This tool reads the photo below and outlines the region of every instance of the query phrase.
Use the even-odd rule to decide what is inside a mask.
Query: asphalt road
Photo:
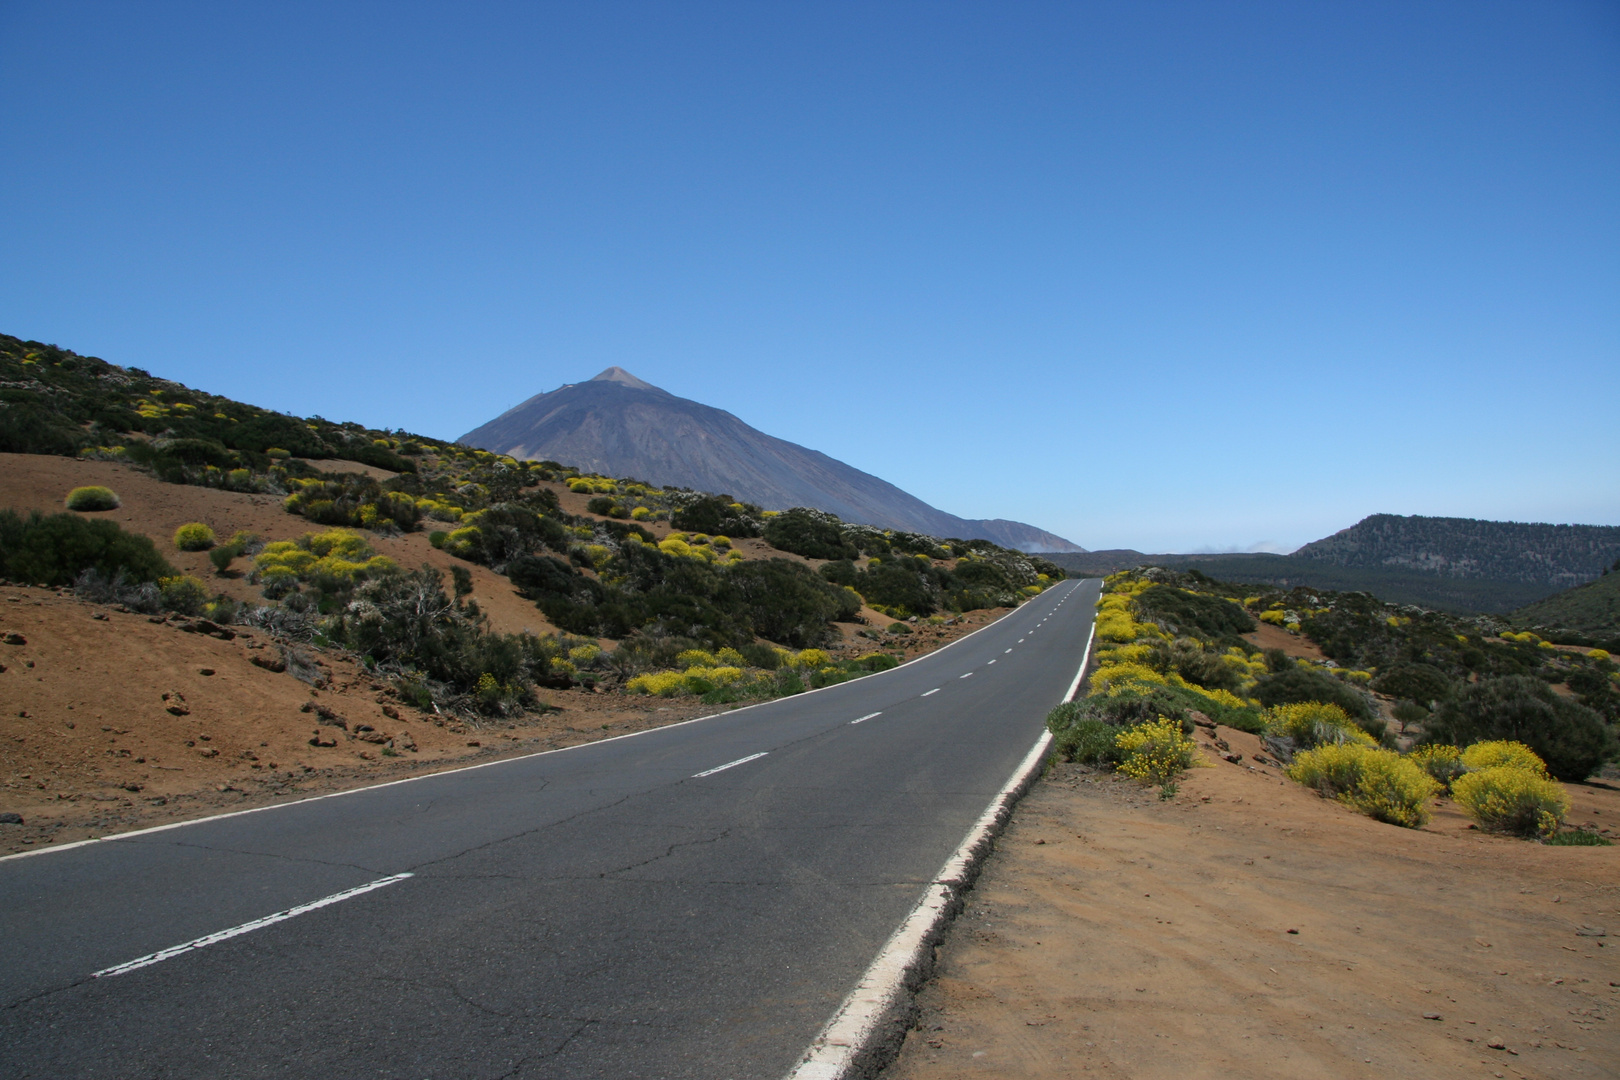
[[[1092,622],[1098,583],[1064,582],[993,625],[905,667],[806,695],[628,737],[155,832],[0,861],[0,1077],[400,1077],[779,1078],[789,1070],[1040,735],[1043,718],[1073,681]],[[336,895],[328,904],[120,973],[129,962]]]

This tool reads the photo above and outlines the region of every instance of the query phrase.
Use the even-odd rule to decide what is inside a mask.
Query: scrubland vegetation
[[[1133,747],[1163,744],[1171,729],[1185,737],[1201,719],[1260,734],[1291,778],[1380,821],[1413,828],[1427,823],[1433,798],[1446,794],[1483,829],[1560,843],[1604,842],[1563,828],[1570,804],[1560,782],[1582,781],[1620,754],[1620,669],[1603,649],[1563,649],[1487,617],[1468,619],[1382,603],[1367,594],[1266,590],[1215,582],[1199,574],[1150,569],[1112,574],[1098,606],[1096,661],[1086,698],[1057,707],[1047,719],[1060,757],[1107,767],[1172,789],[1178,769],[1132,762]],[[1241,636],[1262,622],[1315,641],[1327,658],[1316,662],[1256,648]],[[1154,761],[1177,760],[1161,752]]]
[[[530,462],[416,435],[274,413],[51,346],[0,336],[0,451],[59,454],[128,463],[168,482],[280,497],[297,527],[269,542],[242,533],[223,542],[202,522],[183,524],[171,540],[180,552],[206,551],[217,575],[245,573],[264,603],[241,605],[170,567],[149,541],[76,514],[0,519],[5,576],[35,583],[69,584],[104,601],[266,626],[288,641],[348,648],[419,707],[498,717],[540,705],[538,689],[582,686],[724,703],[796,693],[893,667],[897,655],[879,650],[837,659],[824,650],[841,637],[834,624],[860,621],[863,604],[901,623],[1020,603],[1064,576],[1053,564],[981,541],[966,542],[853,525],[811,508],[774,512],[727,497],[590,474],[552,461]],[[493,633],[459,567],[449,594],[437,569],[403,567],[376,552],[368,537],[418,533],[448,555],[504,575],[560,632],[546,636]],[[118,505],[110,490],[78,489],[68,505],[82,511]],[[559,491],[586,496],[583,514],[564,511]],[[889,643],[904,634],[866,633]],[[392,473],[380,477],[343,461]],[[756,538],[779,554],[759,553]]]

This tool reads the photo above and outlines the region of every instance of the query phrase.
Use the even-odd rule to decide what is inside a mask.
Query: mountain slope
[[[1377,514],[1333,535],[1304,546],[1291,557],[1346,567],[1406,569],[1451,578],[1479,578],[1541,584],[1563,589],[1593,579],[1620,557],[1620,527],[1483,521],[1472,519]]]
[[[727,493],[770,509],[806,506],[825,510],[845,520],[944,537],[983,539],[1023,551],[1084,551],[1079,546],[1034,526],[998,519],[965,519],[940,511],[891,484],[819,452],[762,433],[728,412],[670,394],[612,366],[591,380],[535,396],[459,438],[460,443],[520,458],[562,461],[609,476],[633,476],[653,484]]]
[[[1620,572],[1611,571],[1598,579],[1535,602],[1514,612],[1510,619],[1521,625],[1539,626],[1594,633],[1620,633]]]

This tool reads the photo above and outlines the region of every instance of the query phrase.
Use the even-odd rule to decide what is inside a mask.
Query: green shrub
[[[428,535],[428,539],[431,546],[436,549],[443,549],[450,536],[449,532],[442,530],[433,530]]]
[[[675,510],[671,517],[671,523],[677,530],[730,537],[758,537],[761,530],[749,507],[717,496],[703,496],[691,503]]]
[[[1295,703],[1316,702],[1336,705],[1351,719],[1364,727],[1376,722],[1376,715],[1365,695],[1331,676],[1289,663],[1287,667],[1266,676],[1256,683],[1252,694],[1264,705],[1270,707]]]
[[[75,488],[68,494],[65,503],[67,509],[82,512],[106,511],[118,508],[121,504],[119,497],[109,488],[102,486],[83,486]]]
[[[163,605],[167,609],[186,615],[195,615],[201,612],[208,598],[207,588],[202,581],[190,575],[180,575],[161,578],[158,583]]]
[[[237,555],[237,551],[232,545],[224,545],[213,548],[209,553],[209,558],[218,574],[223,575],[228,571],[230,565]]]
[[[1612,841],[1595,832],[1582,829],[1565,830],[1545,838],[1543,842],[1548,845],[1555,846],[1612,846]]]
[[[1453,688],[1453,680],[1441,669],[1426,663],[1408,663],[1395,666],[1380,674],[1372,683],[1373,689],[1383,694],[1428,706],[1448,696]]]
[[[1440,744],[1428,744],[1414,748],[1408,759],[1421,768],[1445,790],[1449,791],[1451,784],[1467,770],[1462,761],[1459,747]]]
[[[1333,798],[1377,820],[1406,827],[1420,827],[1429,820],[1428,800],[1439,790],[1439,785],[1417,764],[1393,752],[1359,741],[1324,744],[1298,754],[1287,770],[1289,777],[1316,790],[1324,797]]]
[[[190,552],[202,551],[213,547],[216,541],[215,534],[210,527],[202,523],[192,522],[180,526],[174,535],[174,544],[180,550]]]
[[[1252,631],[1256,625],[1255,619],[1240,605],[1224,598],[1196,593],[1162,584],[1154,584],[1136,595],[1134,600],[1137,607],[1148,619],[1164,623],[1185,634],[1198,634],[1211,638],[1220,638]]]
[[[1377,741],[1358,727],[1339,705],[1312,701],[1273,706],[1264,715],[1265,729],[1268,734],[1292,739],[1297,746],[1304,748],[1351,743],[1373,746]]]
[[[775,548],[809,558],[824,559],[852,559],[858,556],[858,549],[844,538],[839,519],[822,511],[801,507],[787,510],[769,519],[763,531],[765,540]],[[727,535],[741,535],[733,529],[726,529]]]
[[[1095,766],[1117,763],[1115,737],[1120,729],[1102,721],[1086,717],[1076,703],[1065,703],[1052,710],[1047,719],[1047,726],[1054,736],[1053,749],[1059,759]]]
[[[1489,740],[1513,740],[1524,744],[1546,763],[1550,775],[1565,781],[1582,781],[1617,753],[1614,735],[1595,711],[1557,695],[1544,681],[1529,676],[1506,676],[1464,686],[1440,704],[1427,727],[1424,740],[1461,746]]]
[[[0,573],[8,579],[48,585],[70,585],[86,570],[93,569],[110,581],[122,571],[125,578],[134,583],[149,582],[175,573],[148,538],[124,531],[114,522],[103,519],[87,519],[70,512],[47,516],[32,511],[26,518],[10,510],[0,510]]]
[[[1486,830],[1522,836],[1553,836],[1569,811],[1570,803],[1562,786],[1555,781],[1527,770],[1511,766],[1493,766],[1466,773],[1452,784],[1452,796],[1465,813]]]

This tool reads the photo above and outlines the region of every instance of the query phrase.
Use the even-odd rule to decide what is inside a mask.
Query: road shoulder
[[[1025,798],[939,951],[935,977],[920,993],[918,1021],[884,1080],[936,1080],[960,1077],[1364,1077],[1611,1075],[1620,1047],[1611,1019],[1620,1001],[1613,951],[1620,928],[1620,848],[1552,848],[1477,833],[1446,803],[1426,830],[1404,830],[1363,818],[1252,763],[1257,740],[1223,727],[1219,732],[1245,760],[1192,771],[1170,802],[1127,780],[1072,765],[1056,766]],[[1575,784],[1575,814],[1620,815],[1620,791]]]

